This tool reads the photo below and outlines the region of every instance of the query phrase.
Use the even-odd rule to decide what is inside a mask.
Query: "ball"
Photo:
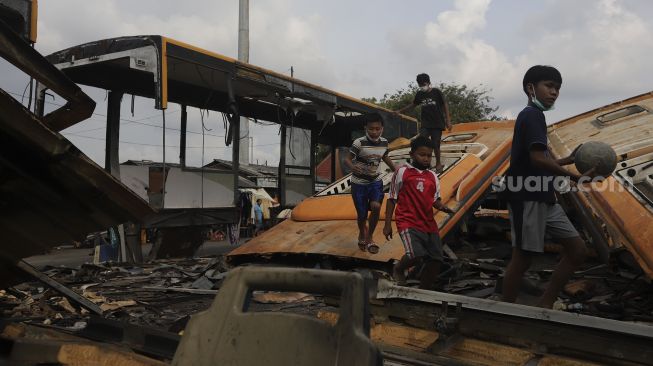
[[[617,155],[610,145],[599,141],[591,141],[583,144],[576,152],[574,156],[575,165],[579,173],[584,174],[592,168],[596,166],[596,174],[602,176],[606,177],[612,174],[616,167],[617,163]]]

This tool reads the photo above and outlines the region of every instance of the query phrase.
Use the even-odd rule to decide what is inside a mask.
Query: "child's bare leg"
[[[367,232],[366,219],[358,219],[357,222],[359,230],[359,234],[358,238],[359,242],[368,240],[367,239]]]
[[[373,201],[369,203],[371,212],[369,216],[369,229],[367,233],[367,237],[364,239],[368,242],[372,242],[373,234],[378,223],[380,213],[380,209],[381,205],[379,202]]]
[[[444,168],[444,167],[441,162],[441,156],[440,141],[435,141],[433,142],[434,148],[434,153],[436,160],[436,171],[438,172],[442,172]]]
[[[552,275],[550,282],[540,300],[537,306],[551,309],[558,295],[573,273],[584,261],[586,256],[586,248],[583,241],[579,236],[574,238],[564,239],[560,240],[564,247],[563,257],[556,267]]]
[[[422,271],[420,278],[420,283],[419,288],[429,290],[433,290],[438,276],[440,272],[440,262],[435,260],[427,260]]]
[[[502,300],[506,302],[515,302],[518,294],[523,275],[527,271],[531,264],[532,259],[530,254],[518,248],[513,248],[512,257],[504,275],[502,283]]]

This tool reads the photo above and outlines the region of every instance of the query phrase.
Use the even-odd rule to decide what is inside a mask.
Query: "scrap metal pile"
[[[234,269],[225,256],[155,261],[138,266],[106,263],[102,265],[85,264],[77,268],[44,266],[42,272],[97,305],[101,311],[100,317],[73,299],[67,298],[39,282],[26,282],[0,291],[0,307],[4,324],[23,324],[52,329],[80,337],[119,344],[159,360],[170,361],[191,316],[210,308],[230,271]],[[653,285],[629,253],[624,249],[608,264],[599,263],[597,256],[591,257],[566,286],[556,305],[557,310],[632,323],[653,324]],[[480,209],[468,223],[467,230],[446,243],[450,249],[438,286],[442,292],[476,299],[497,299],[503,272],[510,254],[509,223],[502,211]],[[401,306],[372,300],[372,339],[376,342],[390,342],[403,349],[432,354],[428,349],[437,340],[438,332],[428,331],[429,325],[437,323],[437,311],[433,311],[427,324],[414,320],[421,313],[407,304]],[[332,322],[338,301],[331,297],[299,292],[253,291],[251,310],[301,314]],[[557,245],[549,243],[545,254],[537,259],[522,285],[524,292],[517,302],[524,304],[533,304],[542,291],[557,262]],[[109,337],[106,329],[119,329],[122,333],[128,325],[136,326],[139,332],[154,333],[158,342],[173,342],[174,347],[146,346],[127,337],[116,339]],[[373,287],[389,278],[388,273],[360,266],[353,268]],[[420,339],[387,339],[396,327]],[[262,267],[283,269],[284,263],[269,263]],[[396,313],[388,324],[388,312],[406,312],[403,317]],[[306,266],[319,268],[325,264],[306,262]],[[337,262],[329,264],[337,270]],[[5,330],[4,337],[12,336]],[[262,266],[250,265],[254,269]]]
[[[43,273],[65,285],[99,306],[105,318],[176,331],[182,330],[188,316],[208,307],[230,268],[224,256],[219,257],[153,261],[139,266],[111,264],[85,264],[78,268],[56,267],[43,267]],[[599,263],[595,255],[577,272],[561,294],[556,309],[613,319],[653,323],[653,286],[627,250],[623,250],[608,264]],[[444,292],[478,298],[497,298],[502,275],[510,256],[509,223],[506,219],[484,216],[481,209],[479,217],[470,222],[468,235],[447,243],[453,250],[449,253],[456,259],[448,258],[437,287]],[[0,291],[0,306],[3,318],[15,318],[41,324],[71,327],[91,315],[88,311],[39,282],[26,282]],[[543,290],[557,262],[557,245],[551,243],[547,245],[547,253],[537,259],[521,285],[525,293],[520,299],[521,303],[532,304]],[[370,279],[389,278],[385,272],[360,267],[356,269]],[[418,281],[408,283],[416,286]]]
[[[347,176],[300,203],[287,220],[224,256],[154,261],[144,264],[85,264],[77,268],[59,267],[33,268],[25,258],[92,232],[130,221],[139,222],[154,213],[151,206],[117,179],[92,162],[58,132],[91,114],[95,103],[51,63],[54,58],[74,76],[76,50],[97,48],[94,43],[63,51],[46,60],[0,20],[0,55],[67,100],[67,105],[45,116],[32,113],[0,88],[0,162],[4,233],[0,254],[0,365],[132,365],[293,364],[482,365],[540,365],[653,364],[652,227],[652,147],[653,93],[645,94],[559,122],[549,128],[553,155],[563,156],[579,143],[602,139],[619,153],[618,169],[607,181],[624,189],[572,193],[565,201],[568,213],[594,252],[566,286],[553,310],[531,307],[552,274],[561,247],[548,242],[543,256],[538,256],[522,284],[523,294],[514,305],[497,301],[506,264],[512,251],[506,211],[476,209],[488,200],[490,181],[507,169],[512,122],[475,122],[458,125],[444,137],[443,154],[447,167],[441,177],[443,203],[457,210],[456,215],[435,214],[444,239],[446,257],[436,292],[393,284],[388,274],[393,262],[404,254],[398,239],[384,243],[377,255],[360,251],[355,244],[356,225]],[[236,101],[232,83],[236,74],[251,95],[263,82],[293,91],[308,90],[314,102],[333,103],[361,112],[377,107],[275,74],[218,57],[218,64],[229,68],[215,86],[224,91],[214,102],[216,108]],[[123,48],[145,48],[154,56],[167,49],[161,61],[170,61],[173,70],[182,71],[188,52],[203,60],[208,55],[162,36],[116,38]],[[247,102],[262,117],[279,115],[278,106],[266,100]],[[146,93],[154,95],[160,108],[167,103],[167,77]],[[353,121],[334,114],[331,131],[355,128]],[[88,58],[87,75],[113,77],[97,71],[99,57]],[[398,162],[407,159],[405,141],[390,156]],[[187,94],[171,89],[173,100],[184,101]],[[107,42],[105,52],[113,53],[114,42]],[[420,268],[414,268],[410,278],[418,277]],[[313,117],[300,122],[310,127]],[[129,75],[142,72],[126,69]],[[641,133],[632,137],[635,126]]]

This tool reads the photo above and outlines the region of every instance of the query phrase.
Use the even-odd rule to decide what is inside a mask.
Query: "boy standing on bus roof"
[[[439,174],[443,171],[444,167],[441,161],[440,145],[442,133],[445,128],[450,132],[452,128],[449,111],[445,97],[441,90],[431,86],[430,78],[428,74],[422,73],[415,78],[419,88],[412,103],[397,110],[396,113],[403,113],[417,106],[421,106],[421,122],[420,135],[430,138],[436,159],[436,170]]]

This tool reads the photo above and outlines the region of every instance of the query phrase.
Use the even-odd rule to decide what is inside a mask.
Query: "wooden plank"
[[[166,363],[136,354],[130,351],[124,350],[114,346],[104,345],[87,342],[83,343],[69,342],[63,342],[48,340],[18,339],[13,342],[11,353],[9,357],[11,361],[20,362],[31,362],[41,364],[63,364],[69,366],[159,366],[167,365]]]
[[[514,347],[506,346],[500,344],[465,338],[443,353],[443,355],[459,360],[480,365],[495,366],[518,366],[525,365],[527,361],[534,357],[534,354],[528,351]]]
[[[28,325],[20,323],[7,324],[0,334],[0,337],[8,339],[16,339],[23,338],[28,339],[60,341],[83,341],[83,338],[78,337],[52,329],[44,328],[36,326]]]
[[[575,359],[559,357],[551,356],[545,356],[537,362],[537,366],[600,366],[601,364],[585,361]]]
[[[427,352],[428,347],[432,345],[437,340],[439,336],[437,332],[413,327],[410,327],[390,322],[372,324],[370,332],[370,337],[373,342],[418,352]],[[338,317],[338,313],[323,311],[319,311],[317,317],[322,320],[326,321],[332,325],[336,324]]]
[[[403,348],[419,352],[426,352],[431,345],[436,342],[439,336],[438,332],[411,327],[404,326],[394,323],[382,323],[374,325],[371,329],[371,338],[374,342]]]

